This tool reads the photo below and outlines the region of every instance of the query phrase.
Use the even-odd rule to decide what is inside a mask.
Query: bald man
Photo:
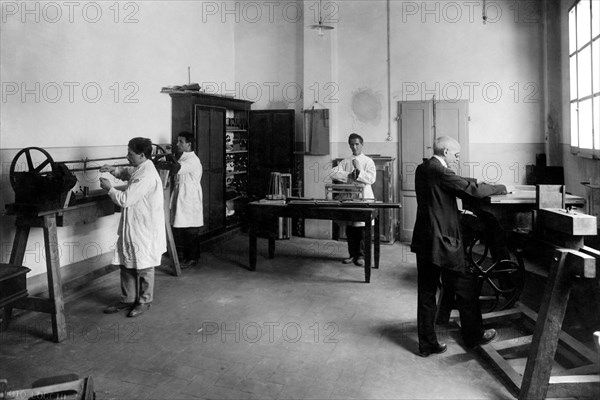
[[[417,257],[418,283],[418,304],[417,317],[419,344],[419,355],[424,357],[445,352],[447,348],[445,344],[438,342],[434,326],[436,310],[436,293],[441,276],[442,286],[455,294],[461,321],[461,332],[466,347],[472,347],[490,342],[496,335],[495,329],[484,330],[474,276],[467,273],[460,227],[460,222],[457,199],[482,198],[496,194],[506,194],[506,186],[499,185],[478,184],[474,179],[457,176],[450,167],[458,164],[460,156],[460,144],[452,138],[444,136],[436,139],[433,144],[434,155],[416,168],[415,181],[417,201],[417,215],[412,239],[411,250]]]

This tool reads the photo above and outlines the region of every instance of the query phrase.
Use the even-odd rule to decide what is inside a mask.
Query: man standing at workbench
[[[352,152],[352,156],[344,159],[335,167],[333,168],[330,176],[333,182],[354,183],[359,183],[364,184],[364,199],[374,199],[374,194],[371,185],[375,183],[376,177],[376,168],[372,159],[362,153],[363,145],[364,142],[362,137],[355,133],[349,134],[348,143]],[[365,246],[364,242],[365,234],[367,234],[364,222],[348,222],[346,226],[346,233],[349,256],[341,262],[347,264],[353,263],[358,266],[365,266]]]

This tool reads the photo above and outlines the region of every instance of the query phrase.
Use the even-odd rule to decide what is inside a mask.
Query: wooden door
[[[400,191],[399,196],[402,207],[400,212],[399,231],[400,241],[411,241],[416,216],[417,204],[416,200],[414,174],[417,166],[422,163],[423,158],[431,157],[432,153],[433,127],[433,111],[432,102],[408,101],[398,103],[399,131],[401,136],[399,153],[400,157]]]
[[[251,110],[250,115],[250,122],[251,132],[249,138],[249,195],[252,200],[264,198],[267,192],[271,172],[294,173],[295,110],[282,109],[284,110]],[[292,177],[295,182],[297,177]]]
[[[460,161],[459,169],[457,173],[462,176],[468,176],[470,170],[467,167],[469,160],[468,120],[468,102],[464,100],[454,102],[442,101],[434,103],[435,126],[434,127],[434,137],[449,136],[455,139],[461,144]]]
[[[224,196],[225,180],[224,154],[225,150],[225,108],[196,105],[195,110],[195,126],[196,152],[203,166],[203,174],[201,182],[203,193],[203,203],[204,225],[201,230],[201,234],[219,230],[225,227],[225,200]]]
[[[411,241],[416,217],[417,205],[414,180],[416,168],[425,159],[429,158],[433,155],[432,144],[435,137],[444,136],[451,136],[461,143],[461,166],[468,162],[468,116],[467,101],[460,101],[452,102],[442,101],[436,102],[430,101],[424,102],[416,101],[398,102],[400,142],[400,175],[399,196],[402,206],[399,224],[399,235],[401,241]],[[466,176],[468,168],[461,168],[466,173],[461,175]]]

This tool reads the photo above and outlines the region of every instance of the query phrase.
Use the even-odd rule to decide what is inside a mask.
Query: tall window
[[[600,0],[580,0],[569,10],[569,46],[570,80],[571,132],[571,146],[572,152],[587,157],[600,158]]]

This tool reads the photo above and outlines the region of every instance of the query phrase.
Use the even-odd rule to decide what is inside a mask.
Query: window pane
[[[592,47],[593,57],[592,65],[593,65],[592,71],[593,75],[593,93],[600,93],[600,39],[596,39],[593,43]],[[597,2],[600,4],[600,1]]]
[[[577,102],[573,102],[575,103],[571,103],[571,115],[570,113],[571,121],[571,146],[576,147],[580,146],[579,145],[578,134],[578,121]]]
[[[590,0],[581,0],[579,4],[576,6],[577,12],[577,46],[579,50],[587,43],[591,41],[590,24]]]
[[[583,101],[579,102],[578,112],[579,132],[579,147],[583,149],[593,149],[592,120],[592,99],[588,99]]]
[[[577,86],[577,56],[575,55],[570,58],[570,100],[573,100],[578,98]]]
[[[591,45],[581,50],[578,54],[578,94],[579,98],[591,95],[592,90],[591,71]]]
[[[569,54],[573,54],[576,50],[576,32],[575,7],[573,7],[569,13]]]
[[[592,2],[592,37],[597,37],[600,33],[600,1],[596,0],[595,0],[593,1]]]

